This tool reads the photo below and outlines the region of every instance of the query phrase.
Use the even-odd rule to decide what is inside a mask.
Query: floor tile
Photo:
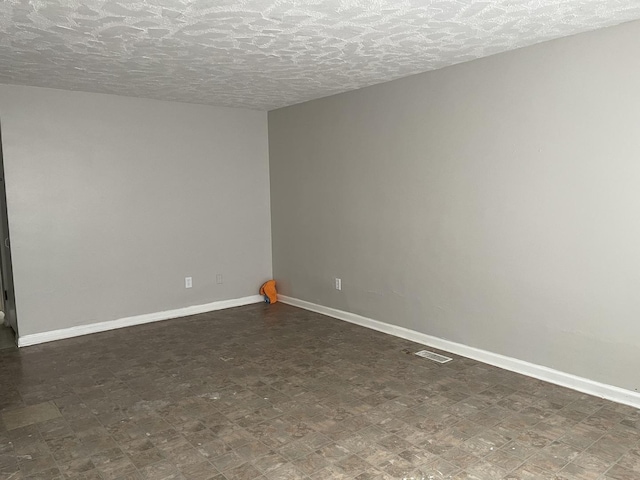
[[[259,304],[0,352],[0,478],[15,480],[239,480],[312,479],[381,480],[403,478],[466,480],[595,480],[640,478],[640,411],[444,352],[455,359],[444,366],[413,355],[421,345],[282,304]]]
[[[5,411],[2,414],[2,420],[6,429],[11,430],[47,421],[56,418],[61,417],[61,413],[53,402],[44,402],[42,403]]]

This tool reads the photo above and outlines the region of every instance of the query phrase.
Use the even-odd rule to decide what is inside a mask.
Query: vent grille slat
[[[441,364],[446,363],[453,360],[452,358],[442,355],[426,350],[422,350],[415,353],[415,355],[426,358]]]

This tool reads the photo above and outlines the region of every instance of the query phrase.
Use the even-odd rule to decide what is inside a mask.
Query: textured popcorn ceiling
[[[0,83],[22,84],[227,106],[271,109],[422,72],[547,40],[640,18],[640,0],[211,0],[149,0],[145,1],[61,0],[4,0],[0,2]]]

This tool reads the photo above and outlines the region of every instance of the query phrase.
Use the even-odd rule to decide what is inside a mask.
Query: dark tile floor
[[[217,480],[338,479],[633,479],[640,478],[640,411],[458,357],[443,366],[407,353],[422,349],[420,345],[281,304],[250,306],[83,337],[12,351],[0,352],[0,479],[43,479],[113,480],[120,479],[213,479]]]

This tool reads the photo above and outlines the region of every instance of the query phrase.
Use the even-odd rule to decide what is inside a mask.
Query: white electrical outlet
[[[192,288],[192,277],[185,277],[185,288]]]
[[[335,289],[338,290],[342,290],[341,278],[335,278]]]
[[[223,278],[222,274],[217,274],[216,277],[216,283],[219,284],[223,284]]]

